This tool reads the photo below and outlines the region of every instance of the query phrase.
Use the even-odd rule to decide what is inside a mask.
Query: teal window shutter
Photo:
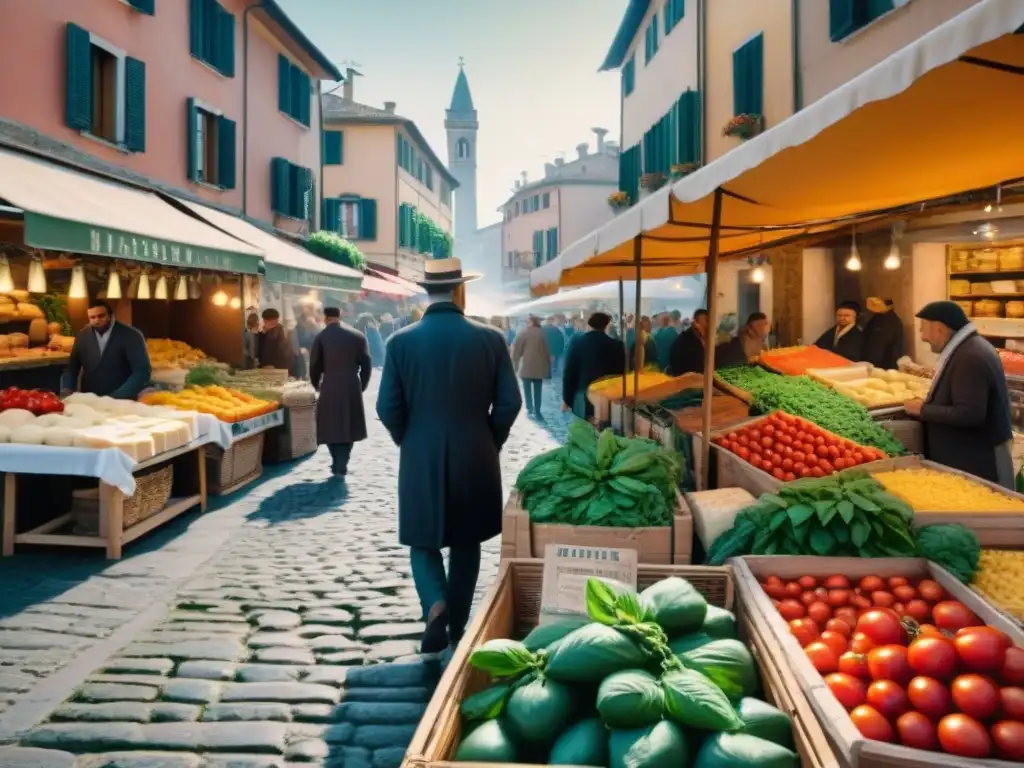
[[[300,79],[302,91],[302,97],[300,101],[300,106],[299,121],[304,125],[309,127],[311,122],[311,79],[309,75],[300,70]]]
[[[405,247],[407,243],[406,214],[406,204],[402,203],[399,207],[398,216],[398,243],[399,247]]]
[[[763,97],[764,37],[762,33],[746,42],[733,52],[733,82],[734,114],[763,114]]]
[[[291,164],[283,158],[273,158],[271,162],[271,185],[272,211],[284,215],[290,215],[291,196],[290,191],[291,183]]]
[[[144,152],[146,147],[146,67],[144,62],[130,57],[125,58],[125,148],[133,152]]]
[[[691,163],[699,161],[701,149],[701,133],[700,100],[698,91],[689,89],[681,95],[678,104],[677,119],[678,163]]]
[[[303,91],[302,72],[298,67],[289,66],[290,94],[291,99],[288,114],[296,120],[301,122]],[[308,99],[308,91],[304,96]]]
[[[745,107],[748,100],[748,92],[746,72],[746,61],[744,48],[742,47],[733,51],[733,70],[732,74],[733,88],[733,112],[734,116],[745,113]]]
[[[543,208],[546,209],[550,208],[550,193],[546,192],[543,195]]]
[[[202,59],[204,50],[205,6],[204,0],[189,0],[189,5],[190,9],[189,18],[190,50],[191,56]]]
[[[622,70],[622,79],[623,97],[629,96],[633,92],[635,85],[635,54],[627,61]]]
[[[333,198],[324,198],[322,201],[322,229],[334,232],[340,231],[340,211],[341,201]]]
[[[894,5],[893,0],[867,0],[867,24],[889,12],[894,10]]]
[[[833,42],[841,40],[848,36],[855,30],[854,11],[855,0],[829,0],[829,28],[830,38]]]
[[[343,135],[341,131],[325,131],[323,135],[324,137],[324,165],[342,165],[342,137]]]
[[[763,32],[750,41],[749,65],[749,74],[751,95],[750,112],[756,114],[764,114],[764,37]]]
[[[235,19],[233,15],[217,5],[217,19],[218,17],[215,63],[216,68],[224,75],[230,77],[235,77]]]
[[[91,44],[89,31],[69,22],[66,27],[66,113],[65,118],[68,126],[79,131],[90,131],[92,126],[92,81]]]
[[[151,15],[155,15],[155,0],[128,0],[130,6],[141,13]]]
[[[188,98],[186,105],[187,176],[187,178],[194,182],[198,181],[198,159],[197,134],[198,112],[195,98]]]
[[[377,201],[374,199],[368,199],[364,198],[359,200],[359,235],[360,239],[369,240],[376,240],[377,236]]]
[[[218,119],[217,133],[218,151],[218,185],[226,189],[234,189],[236,185],[236,123],[220,115]]]
[[[290,181],[291,187],[289,216],[302,220],[309,218],[309,214],[307,193],[310,189],[312,178],[309,169],[295,165],[290,165]]]
[[[283,54],[279,54],[278,63],[278,107],[279,111],[289,114],[291,110],[291,66],[289,61]]]

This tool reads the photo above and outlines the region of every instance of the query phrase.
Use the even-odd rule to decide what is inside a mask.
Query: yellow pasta
[[[982,549],[979,568],[971,585],[983,593],[992,602],[1006,612],[1020,619],[1024,619],[1024,552]]]
[[[878,473],[872,476],[891,493],[899,497],[916,510],[926,511],[973,512],[1024,512],[1024,501],[996,491],[957,474],[921,468]]]

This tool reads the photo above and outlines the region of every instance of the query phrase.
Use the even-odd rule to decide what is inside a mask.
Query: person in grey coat
[[[412,572],[426,624],[421,644],[423,653],[438,652],[461,638],[468,620],[479,571],[481,543],[500,533],[503,499],[499,454],[521,409],[522,400],[505,339],[498,330],[465,318],[465,283],[480,276],[463,273],[458,258],[425,260],[423,285],[431,303],[419,322],[395,332],[390,339],[376,408],[381,421],[400,449],[398,515],[400,544],[410,547]],[[447,575],[440,550],[450,548]]]
[[[525,394],[526,407],[529,414],[540,417],[543,380],[550,378],[552,363],[545,332],[541,326],[539,318],[530,315],[526,328],[515,339],[512,345],[512,358],[513,364],[523,382],[523,390]]]
[[[1002,364],[993,346],[979,334],[962,309],[953,301],[937,301],[924,306],[917,315],[921,322],[921,338],[939,356],[930,388],[924,401],[914,400],[904,404],[906,412],[923,423],[926,458],[999,484],[1011,490],[1015,487],[1012,454],[1012,424],[1008,389]]]
[[[87,309],[89,326],[77,333],[68,364],[61,381],[62,394],[68,394],[77,390],[81,376],[80,391],[127,400],[134,400],[150,381],[152,369],[144,337],[137,329],[117,321],[111,308],[105,301],[93,300]]]
[[[340,309],[328,306],[324,311],[326,326],[313,340],[310,351],[310,375],[312,384],[320,394],[317,406],[317,432],[318,444],[327,444],[331,454],[333,474],[338,477],[345,477],[354,442],[366,439],[367,432],[362,395],[371,380],[372,366],[367,340],[363,334],[340,321]]]

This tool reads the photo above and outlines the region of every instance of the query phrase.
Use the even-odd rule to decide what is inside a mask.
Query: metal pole
[[[624,401],[627,395],[627,373],[629,365],[628,348],[626,341],[624,293],[624,287],[623,282],[620,278],[618,285],[620,316],[620,337],[622,340],[624,352],[624,367],[622,375],[622,396]]]
[[[639,381],[643,348],[641,341],[641,288],[642,284],[641,275],[641,267],[642,245],[641,236],[638,235],[634,240],[635,288],[634,335],[634,391],[632,415],[633,423],[632,428],[635,436],[636,418],[636,408],[638,403],[639,389]]]
[[[715,190],[708,257],[706,267],[708,328],[705,340],[705,347],[701,441],[701,450],[702,462],[701,471],[702,489],[708,489],[710,470],[711,428],[715,355],[714,353],[717,323],[717,273],[723,192],[720,187]]]

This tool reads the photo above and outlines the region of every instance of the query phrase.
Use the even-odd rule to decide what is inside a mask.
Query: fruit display
[[[676,503],[676,491],[682,472],[679,455],[648,439],[618,437],[608,428],[598,435],[588,422],[578,419],[569,426],[567,445],[534,457],[519,474],[515,486],[522,495],[522,505],[533,522],[619,527],[670,526]]]
[[[1014,351],[1006,349],[997,349],[998,353],[1002,363],[1006,375],[1013,376],[1024,376],[1024,354]]]
[[[244,393],[261,400],[277,402],[285,406],[298,406],[316,403],[316,391],[307,380],[288,381],[287,371],[259,369],[251,370],[241,370],[231,373],[218,366],[201,364],[194,367],[185,374],[183,385],[204,386],[217,385]]]
[[[608,397],[616,397],[621,396],[623,391],[622,386],[623,377],[619,375],[604,378],[594,382],[590,385],[587,392],[588,396],[598,395]],[[648,371],[639,373],[639,392],[670,382],[672,377],[662,373]],[[634,395],[635,378],[633,373],[627,373],[626,378],[626,396]]]
[[[16,387],[10,387],[0,392],[0,412],[15,409],[25,410],[36,416],[46,414],[63,412],[64,406],[58,396],[50,391],[36,390],[23,390]]]
[[[893,435],[873,419],[864,406],[805,376],[780,376],[755,366],[737,366],[718,370],[716,374],[729,384],[750,394],[753,408],[762,413],[780,410],[805,419],[834,434],[859,444],[880,450],[889,456],[902,455],[906,450]]]
[[[587,619],[569,619],[539,626],[522,640],[492,639],[473,650],[469,664],[492,676],[492,684],[462,701],[463,737],[454,754],[454,761],[661,768],[671,766],[702,768],[743,763],[758,768],[796,768],[799,764],[790,716],[754,696],[760,680],[757,665],[746,645],[737,638],[735,617],[728,611],[710,605],[688,581],[672,576],[637,593],[618,583],[592,578],[586,584]]]
[[[771,575],[760,584],[837,701],[846,709],[854,725],[865,738],[969,758],[995,758],[1024,761],[1024,651],[1005,633],[987,625],[934,579],[868,576],[852,581],[842,574],[820,579],[810,574],[788,582]]]
[[[874,478],[893,494],[901,498],[916,511],[941,512],[1009,512],[1024,513],[1024,500],[993,489],[964,475],[927,468],[914,468],[875,473]]]
[[[240,391],[216,385],[189,387],[178,392],[152,392],[141,396],[140,401],[148,405],[165,406],[182,410],[209,414],[224,422],[233,423],[257,417],[278,409],[278,403],[259,399]]]
[[[807,375],[867,408],[872,409],[902,405],[906,401],[914,399],[923,399],[927,394],[931,382],[916,375],[895,370],[888,370],[874,367],[868,364],[860,364],[836,369],[809,369]]]
[[[734,454],[754,467],[770,474],[778,480],[787,482],[804,477],[823,477],[839,471],[886,457],[882,452],[856,444],[821,429],[815,424],[781,411],[777,412],[712,439],[714,444]]]
[[[783,375],[797,376],[805,374],[808,369],[817,368],[836,368],[852,365],[854,362],[834,353],[812,345],[813,346],[792,346],[763,351],[759,356],[760,363]]]
[[[184,342],[168,339],[150,338],[145,341],[153,370],[160,370],[190,368],[194,365],[210,360],[202,350],[192,347]]]
[[[1002,610],[1020,621],[1024,621],[1024,552],[1008,550],[983,549],[980,553],[979,567],[970,586]]]

